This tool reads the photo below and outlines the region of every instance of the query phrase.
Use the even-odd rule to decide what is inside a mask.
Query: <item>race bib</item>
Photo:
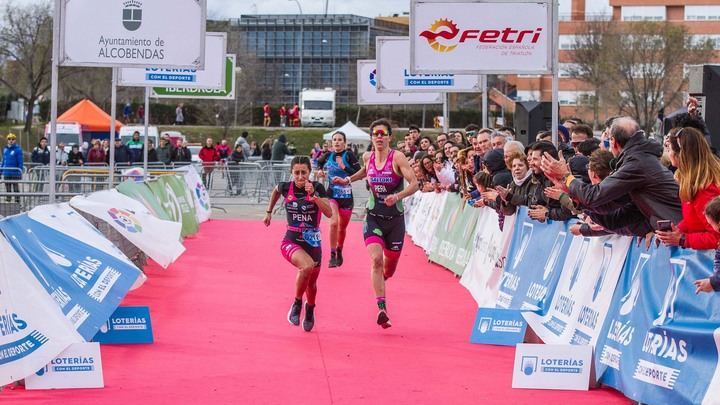
[[[333,187],[332,197],[342,199],[347,198],[351,198],[352,196],[352,186],[348,185],[343,186],[337,185]]]
[[[321,243],[321,237],[319,229],[304,229],[302,233],[303,240],[311,246],[314,247],[320,247]]]

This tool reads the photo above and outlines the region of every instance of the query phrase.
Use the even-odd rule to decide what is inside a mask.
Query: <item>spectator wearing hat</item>
[[[11,133],[6,136],[7,144],[3,151],[3,159],[2,163],[3,173],[3,178],[5,181],[6,191],[9,193],[14,192],[19,194],[19,188],[18,181],[22,178],[23,160],[23,154],[22,150],[16,143],[17,139],[16,134]],[[10,197],[8,196],[6,201],[10,201]],[[16,197],[16,201],[20,201]]]
[[[286,156],[291,154],[286,144],[287,140],[285,134],[281,134],[272,146],[271,161],[284,161]]]

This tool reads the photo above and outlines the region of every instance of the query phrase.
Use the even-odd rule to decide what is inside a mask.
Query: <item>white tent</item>
[[[347,140],[348,144],[358,145],[359,151],[364,151],[370,143],[370,135],[356,126],[351,122],[349,121],[341,127],[331,131],[323,135],[323,140],[331,140],[333,134],[338,131],[345,133]]]

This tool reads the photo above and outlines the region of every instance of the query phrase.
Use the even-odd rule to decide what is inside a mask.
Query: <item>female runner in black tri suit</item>
[[[317,280],[320,272],[321,256],[321,242],[319,225],[322,214],[330,218],[333,210],[325,196],[325,189],[322,184],[310,181],[311,163],[309,158],[305,156],[297,156],[291,162],[292,181],[279,183],[272,193],[264,221],[266,226],[270,225],[273,210],[280,196],[284,197],[284,205],[287,215],[287,230],[281,245],[281,251],[284,257],[298,269],[295,291],[295,299],[288,314],[288,321],[295,326],[299,325],[302,308],[302,297],[306,296],[305,315],[303,322],[303,329],[308,332],[314,327],[314,313],[317,290]]]

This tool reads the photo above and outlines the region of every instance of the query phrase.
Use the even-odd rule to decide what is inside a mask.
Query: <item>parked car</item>
[[[190,150],[191,154],[191,161],[194,163],[200,163],[201,161],[199,157],[199,153],[203,145],[199,144],[188,144],[188,149]]]

